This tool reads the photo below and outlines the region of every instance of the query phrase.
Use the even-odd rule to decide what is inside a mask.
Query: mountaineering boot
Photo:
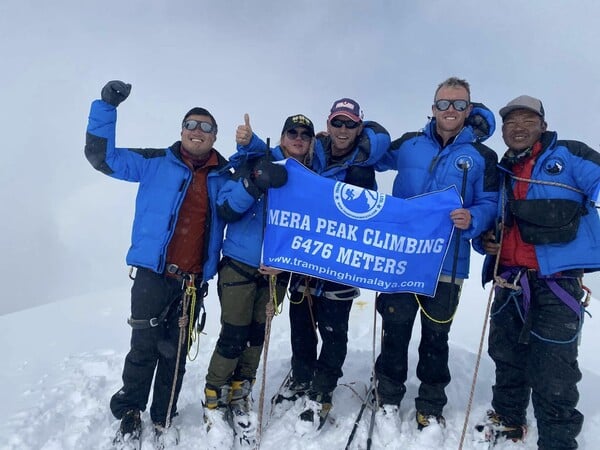
[[[226,417],[228,407],[218,407],[213,409],[209,409],[205,407],[203,415],[205,435],[205,447],[208,449],[215,450],[225,448],[232,448],[233,431]]]
[[[290,377],[277,394],[273,401],[276,404],[282,403],[284,401],[294,402],[299,399],[303,397],[310,388],[311,384],[310,381],[298,381],[292,377]]]
[[[325,423],[332,406],[332,393],[310,391],[305,398],[303,410],[299,416],[300,420],[296,427],[296,431],[300,434],[304,434],[311,431],[315,432],[321,429]]]
[[[252,404],[251,393],[254,382],[254,380],[233,380],[231,386],[230,405],[235,405],[248,412],[251,410]]]
[[[482,421],[475,425],[474,436],[474,440],[478,442],[488,442],[494,444],[500,439],[509,439],[515,442],[524,440],[527,433],[527,425],[510,425],[506,423],[500,415],[493,410],[488,410],[485,417]]]
[[[215,409],[220,407],[224,408],[229,404],[231,397],[231,387],[228,383],[220,387],[215,387],[210,385],[206,385],[204,392],[205,392],[205,400],[204,407],[210,409]]]
[[[205,389],[204,416],[204,420],[207,432],[216,425],[221,425],[217,427],[222,429],[222,424],[225,420],[225,413],[228,407],[231,395],[231,387],[228,383],[218,388],[210,385],[206,385]]]
[[[251,393],[254,380],[234,380],[231,384],[231,398],[227,415],[227,419],[234,433],[234,444],[235,448],[240,448],[249,447],[254,448],[256,444],[257,418],[256,413],[252,411],[252,400]]]
[[[176,426],[171,425],[167,428],[160,424],[154,423],[154,438],[155,450],[162,450],[166,448],[170,448],[179,444],[179,430]]]
[[[396,404],[382,404],[377,410],[375,414],[375,424],[380,445],[385,447],[387,446],[391,446],[393,442],[397,438],[400,431],[401,422],[400,417],[400,407]]]
[[[439,425],[441,428],[445,428],[446,423],[445,418],[441,414],[437,415],[433,414],[428,414],[418,411],[417,410],[416,415],[417,427],[420,432],[425,428],[435,423]]]
[[[142,427],[140,411],[135,409],[128,410],[122,417],[119,428],[113,441],[113,447],[121,449],[136,449],[140,447],[141,443],[141,437]]]

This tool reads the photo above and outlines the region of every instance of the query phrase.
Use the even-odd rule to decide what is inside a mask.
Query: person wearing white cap
[[[577,350],[586,302],[582,279],[584,272],[600,270],[600,220],[593,206],[598,204],[600,189],[600,154],[583,143],[571,140],[558,140],[556,132],[547,130],[546,116],[541,100],[527,95],[520,95],[501,109],[503,139],[508,148],[500,163],[501,175],[500,204],[496,229],[487,232],[480,243],[488,254],[484,267],[484,283],[493,279],[496,284],[495,296],[491,311],[488,353],[495,362],[496,376],[493,388],[492,409],[475,429],[492,440],[503,438],[522,440],[527,430],[526,411],[531,397],[538,429],[538,449],[577,449],[576,438],[582,428],[583,416],[576,408],[579,396],[577,387],[582,375],[578,367]]]

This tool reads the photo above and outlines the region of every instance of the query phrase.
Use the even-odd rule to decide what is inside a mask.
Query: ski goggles
[[[336,118],[335,118],[331,120],[330,121],[331,126],[335,127],[336,128],[340,128],[344,126],[348,129],[353,129],[357,128],[360,124],[361,123],[353,120],[344,120]]]
[[[439,99],[441,100],[436,100],[434,104],[436,108],[440,111],[445,111],[449,109],[451,104],[455,110],[459,112],[465,111],[469,105],[469,101],[465,100],[451,100]]]
[[[192,131],[198,129],[206,133],[211,133],[215,130],[215,126],[212,123],[204,121],[187,120],[183,122],[182,127],[187,130]]]

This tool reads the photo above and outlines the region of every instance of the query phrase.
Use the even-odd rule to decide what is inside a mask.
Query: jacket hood
[[[483,142],[494,134],[496,126],[494,114],[482,103],[472,103],[473,108],[469,116],[466,121],[465,125],[471,126],[478,142]]]

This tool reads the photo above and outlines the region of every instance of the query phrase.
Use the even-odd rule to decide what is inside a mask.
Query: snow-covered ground
[[[4,351],[0,374],[2,397],[0,404],[0,448],[19,450],[99,449],[108,448],[118,425],[108,409],[109,398],[119,387],[123,359],[128,349],[129,328],[125,321],[129,311],[129,284],[0,317],[0,340]],[[334,393],[333,421],[328,423],[318,436],[310,439],[294,434],[294,414],[269,418],[271,399],[289,369],[290,348],[287,309],[273,320],[266,380],[265,411],[261,449],[344,449],[369,381],[373,359],[374,293],[366,291],[354,305],[351,316],[349,350],[341,383]],[[444,412],[448,425],[443,432],[417,432],[414,420],[414,402],[418,381],[414,373],[417,339],[411,342],[411,371],[407,385],[408,391],[401,408],[402,423],[392,443],[382,447],[378,428],[374,430],[372,448],[433,449],[455,449],[459,447],[489,290],[483,291],[474,278],[466,285],[451,336],[451,369],[453,380],[448,389],[449,403]],[[200,339],[198,357],[187,365],[187,372],[178,406],[181,415],[175,420],[181,431],[180,450],[207,448],[202,423],[201,401],[207,364],[218,334],[219,307],[213,285],[207,301],[208,318],[206,332]],[[600,384],[600,359],[596,350],[600,337],[600,329],[591,318],[587,320],[582,341],[580,361],[584,374],[580,387],[581,399],[579,407],[587,418],[579,442],[582,449],[597,449],[597,431],[600,427],[600,396],[597,389]],[[475,421],[483,416],[489,405],[493,380],[493,365],[484,350],[473,400],[468,430],[463,449],[475,449],[470,432]],[[504,443],[499,448],[536,449],[537,430],[530,410],[530,433],[525,444]],[[366,448],[368,415],[366,411],[351,448]],[[255,402],[259,399],[262,366],[254,390]],[[225,450],[230,447],[227,435],[217,436]],[[144,442],[147,448],[152,448],[148,432]],[[150,424],[147,411],[143,416],[144,424]],[[599,304],[594,300],[591,311]]]

